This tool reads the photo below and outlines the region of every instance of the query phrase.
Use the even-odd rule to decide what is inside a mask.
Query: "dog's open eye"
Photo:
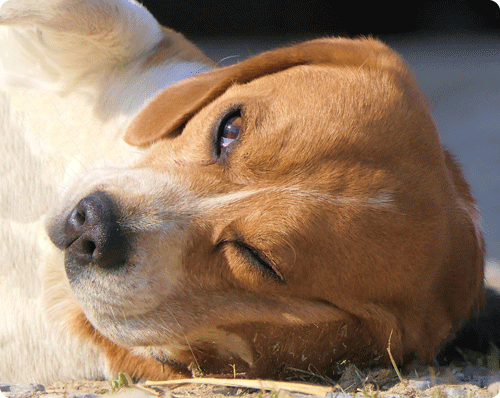
[[[242,128],[243,120],[240,110],[237,110],[230,113],[222,119],[222,122],[220,123],[217,135],[217,153],[218,157],[226,155],[230,150],[232,146],[236,141],[239,136],[240,132]]]

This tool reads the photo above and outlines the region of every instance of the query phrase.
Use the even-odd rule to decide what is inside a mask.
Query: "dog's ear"
[[[406,71],[404,64],[395,53],[386,46],[375,39],[359,39],[355,40],[334,38],[327,38],[310,41],[289,47],[266,52],[234,65],[229,66],[204,73],[180,82],[164,90],[148,104],[130,125],[125,135],[125,141],[131,145],[140,146],[147,145],[178,130],[196,113],[203,107],[222,94],[233,84],[243,84],[265,75],[279,72],[298,65],[318,64],[333,65],[341,67],[368,68],[388,68]]]

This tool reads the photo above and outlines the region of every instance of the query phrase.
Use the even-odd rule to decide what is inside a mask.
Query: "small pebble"
[[[13,385],[4,385],[4,388],[8,387],[8,390],[2,390],[2,392],[6,397],[11,398],[23,398],[21,397],[32,395],[35,391],[35,390],[32,386],[11,384]]]
[[[44,397],[42,398],[62,398],[65,396],[61,394],[47,394],[42,396]]]
[[[500,381],[496,381],[489,384],[487,388],[488,392],[492,394],[494,396],[498,395],[500,392]]]
[[[44,385],[40,384],[35,384],[33,383],[29,385],[35,390],[33,391],[40,392],[46,392],[45,387]]]
[[[10,390],[10,385],[4,384],[0,384],[0,392],[9,392]]]
[[[431,387],[432,386],[431,382],[426,380],[421,380],[423,381],[413,381],[410,383],[410,387],[423,391]]]

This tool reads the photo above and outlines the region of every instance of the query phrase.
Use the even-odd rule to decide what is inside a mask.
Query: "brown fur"
[[[190,78],[163,91],[138,116],[127,131],[126,140],[135,146],[155,143],[135,169],[152,188],[145,194],[123,188],[124,180],[114,177],[98,186],[116,200],[121,212],[141,220],[152,215],[158,203],[170,211],[182,238],[175,246],[181,248],[180,260],[161,271],[176,281],[151,318],[150,330],[158,337],[138,338],[134,345],[173,345],[177,335],[155,329],[155,318],[182,334],[171,359],[188,365],[196,363],[205,373],[231,373],[231,363],[254,377],[278,377],[287,366],[306,370],[311,365],[322,371],[345,359],[364,365],[388,363],[387,347],[390,338],[392,354],[399,363],[431,362],[435,352],[476,309],[483,293],[483,243],[471,192],[455,160],[443,149],[426,102],[405,64],[394,52],[376,40],[321,39],[266,53],[237,64]],[[97,334],[80,316],[76,330],[105,349],[113,369],[132,371],[135,376],[153,378],[177,377],[178,373],[158,372],[158,365],[135,358],[105,337],[106,326]],[[214,130],[222,115],[234,106],[241,106],[245,126],[234,148],[225,160],[214,158]],[[257,273],[250,259],[238,248],[241,241],[257,249],[282,275],[284,283]],[[133,242],[155,258],[170,258],[172,249],[163,234],[143,234]],[[168,175],[177,178],[160,188],[160,183],[152,175]],[[237,199],[217,202],[219,195],[241,194]],[[177,200],[177,182],[190,193]],[[220,353],[223,342],[232,341],[229,353]],[[118,332],[112,340],[124,341],[126,332]],[[202,207],[203,200],[216,204]]]

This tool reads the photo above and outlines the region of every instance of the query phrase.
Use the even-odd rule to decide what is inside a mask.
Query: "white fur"
[[[143,69],[143,61],[163,37],[160,26],[147,10],[132,0],[12,0],[0,2],[0,299],[0,382],[50,382],[60,379],[101,378],[110,376],[105,359],[93,348],[69,334],[64,321],[64,309],[74,303],[64,272],[61,255],[48,240],[44,226],[45,214],[57,200],[60,191],[71,184],[76,174],[94,167],[129,164],[140,155],[141,151],[126,144],[120,139],[127,125],[137,113],[159,90],[178,80],[209,69],[206,65],[172,59],[147,70]]]
[[[375,197],[355,196],[347,197],[337,196],[333,194],[328,194],[318,191],[305,189],[299,186],[281,187],[272,186],[255,190],[245,190],[227,193],[203,199],[195,205],[201,209],[216,208],[224,204],[233,203],[251,196],[264,192],[275,192],[291,194],[296,197],[304,197],[312,199],[317,202],[324,202],[329,204],[348,203],[355,203],[361,206],[378,207],[383,207],[393,211],[397,211],[392,192],[386,190],[382,191]]]

